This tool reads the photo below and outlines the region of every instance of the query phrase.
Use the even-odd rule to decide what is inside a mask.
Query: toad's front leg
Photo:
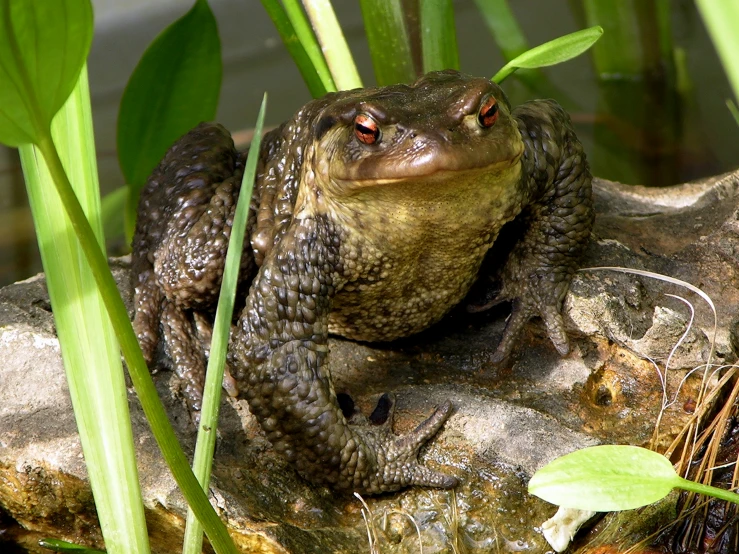
[[[341,489],[366,493],[379,493],[416,485],[448,488],[456,485],[457,479],[419,465],[416,459],[420,447],[437,432],[450,413],[451,408],[448,402],[408,435],[395,436],[387,426],[353,426],[348,424],[339,406],[325,363],[327,355],[328,317],[331,299],[341,283],[341,262],[339,258],[339,239],[331,224],[320,218],[294,221],[293,226],[269,255],[252,285],[244,310],[233,334],[230,352],[232,368],[252,411],[277,451],[281,452],[306,479]]]
[[[559,353],[565,355],[570,349],[561,314],[562,305],[580,258],[588,242],[594,219],[590,173],[583,149],[572,128],[569,115],[553,100],[539,100],[523,104],[513,111],[525,146],[522,164],[527,203],[523,211],[517,218],[522,234],[507,259],[502,276],[502,288],[497,300],[512,300],[513,308],[504,335],[494,355],[496,362],[504,359],[511,351],[521,329],[532,316],[541,316],[546,326],[548,334]]]

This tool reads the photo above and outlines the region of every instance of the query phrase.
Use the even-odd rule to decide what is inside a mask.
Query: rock
[[[539,322],[531,322],[511,359],[497,366],[490,361],[502,331],[505,308],[474,315],[458,308],[441,323],[420,335],[386,345],[357,344],[333,338],[331,365],[337,391],[351,393],[361,413],[369,414],[381,392],[397,393],[396,432],[412,428],[445,399],[452,399],[456,412],[423,453],[424,463],[460,477],[461,485],[454,491],[415,489],[363,500],[370,511],[367,525],[382,552],[418,552],[419,533],[425,552],[525,550],[536,553],[550,550],[539,527],[557,508],[526,494],[527,477],[552,458],[601,441],[666,447],[692,413],[703,371],[693,368],[734,362],[738,343],[739,172],[703,182],[656,190],[596,180],[598,219],[583,267],[620,266],[657,272],[701,286],[717,307],[717,328],[704,300],[670,283],[618,272],[584,269],[577,275],[566,303],[566,317],[574,352],[562,359],[556,354]],[[26,528],[95,547],[102,544],[76,430],[43,278],[39,276],[0,290],[0,490],[0,508]],[[243,402],[224,398],[210,496],[243,552],[370,552],[361,501],[307,485],[270,447]],[[179,552],[185,505],[155,445],[133,391],[129,395],[143,489],[154,552]],[[161,371],[154,378],[186,451],[193,449],[194,431],[170,373]],[[124,297],[131,300],[126,260],[112,264]],[[680,295],[692,303],[695,314],[690,332],[686,332],[692,309],[669,294]],[[663,408],[662,378],[667,381],[666,399],[672,403]],[[661,411],[659,434],[653,431]]]

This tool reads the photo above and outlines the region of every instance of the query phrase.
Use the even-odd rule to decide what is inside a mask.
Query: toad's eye
[[[487,96],[482,103],[478,115],[478,122],[482,128],[488,128],[494,125],[498,118],[499,114],[499,108],[496,99],[492,96]]]
[[[377,123],[372,117],[366,114],[358,114],[354,120],[354,131],[358,140],[365,144],[371,145],[379,141],[381,133]]]

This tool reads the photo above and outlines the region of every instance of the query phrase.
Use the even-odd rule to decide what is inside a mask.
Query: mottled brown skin
[[[251,209],[241,275],[246,302],[232,330],[229,352],[232,393],[238,387],[272,444],[309,480],[350,491],[377,493],[412,485],[452,487],[456,479],[417,464],[417,451],[441,426],[452,410],[448,402],[410,434],[394,436],[388,423],[382,426],[347,425],[325,366],[329,332],[366,341],[386,341],[413,334],[436,322],[464,297],[477,277],[481,263],[505,223],[519,217],[525,229],[502,266],[502,287],[498,300],[512,300],[513,312],[495,356],[501,360],[510,352],[521,328],[533,316],[541,316],[557,350],[565,355],[569,348],[559,311],[593,223],[590,177],[585,157],[565,112],[553,101],[531,101],[511,111],[501,89],[490,81],[448,71],[429,74],[410,87],[403,85],[330,94],[307,104],[289,121],[265,136]],[[152,362],[162,332],[164,349],[186,384],[185,393],[194,409],[199,407],[211,315],[219,288],[243,162],[228,133],[220,126],[204,123],[175,143],[142,191],[134,248],[136,311],[134,323],[147,360]],[[358,121],[379,129],[373,145],[359,139]],[[497,121],[484,118],[492,94],[498,103]]]

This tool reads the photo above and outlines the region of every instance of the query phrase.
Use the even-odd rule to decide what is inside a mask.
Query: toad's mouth
[[[330,169],[329,174],[331,181],[346,188],[357,187],[382,186],[417,181],[442,182],[458,177],[479,174],[492,174],[505,171],[518,164],[524,152],[524,147],[521,143],[518,149],[503,159],[499,159],[492,162],[479,157],[472,159],[468,157],[447,158],[437,157],[416,157],[404,163],[400,159],[396,165],[385,163],[380,166],[376,164],[372,167],[368,167],[361,163],[348,167],[344,166]]]

